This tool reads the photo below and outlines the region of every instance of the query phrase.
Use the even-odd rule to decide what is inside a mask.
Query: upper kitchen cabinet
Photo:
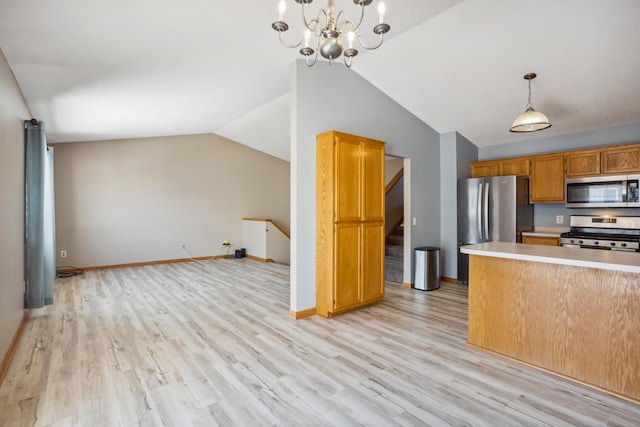
[[[582,151],[572,152],[565,155],[565,174],[566,178],[581,177],[599,175],[601,172],[601,150],[583,150]]]
[[[609,147],[602,150],[602,174],[617,174],[640,173],[640,144],[636,144],[632,146],[616,147]]]
[[[478,162],[471,162],[470,167],[471,178],[476,178],[494,176],[499,176],[499,161],[480,161]]]
[[[508,159],[500,161],[499,164],[500,176],[507,176],[514,175],[522,177],[528,177],[530,174],[530,159],[526,158],[516,158],[512,159]]]
[[[510,159],[473,162],[472,162],[470,166],[471,177],[474,178],[496,176],[506,176],[513,175],[527,177],[529,176],[530,168],[530,162],[528,158],[514,158]]]
[[[532,157],[531,162],[530,193],[530,203],[560,203],[564,202],[564,155],[560,154],[547,155]]]

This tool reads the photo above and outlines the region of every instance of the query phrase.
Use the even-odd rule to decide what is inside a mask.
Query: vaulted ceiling
[[[14,73],[33,116],[46,122],[50,142],[84,141],[214,132],[284,159],[289,159],[289,99],[291,63],[299,54],[280,45],[270,24],[277,18],[277,1],[188,0],[181,2],[170,0],[68,0],[62,1],[0,0],[0,46]],[[636,0],[540,0],[533,2],[506,0],[387,0],[386,20],[392,28],[380,50],[358,54],[352,69],[440,133],[456,130],[481,147],[640,122],[640,2]],[[527,86],[523,74],[535,71],[539,76],[533,83],[533,105],[547,115],[554,126],[536,134],[513,134],[508,131],[513,119],[526,108]],[[299,4],[288,0],[287,20],[293,29],[286,35],[292,38],[299,29]],[[336,0],[338,9],[354,10],[353,1]],[[364,25],[366,36],[375,21],[367,21]],[[367,12],[376,19],[374,3]],[[312,6],[326,4],[318,0]]]

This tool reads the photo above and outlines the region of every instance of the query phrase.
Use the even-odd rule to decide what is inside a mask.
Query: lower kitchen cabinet
[[[560,246],[560,237],[533,236],[529,236],[525,235],[522,239],[522,243],[527,244],[545,245],[550,246]]]

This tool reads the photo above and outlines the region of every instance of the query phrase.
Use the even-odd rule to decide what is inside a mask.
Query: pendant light
[[[536,78],[537,74],[533,73],[524,74],[524,79],[528,81],[529,94],[527,108],[524,113],[518,116],[510,129],[511,132],[522,133],[539,131],[551,127],[548,119],[544,114],[533,109],[531,101],[531,81]]]

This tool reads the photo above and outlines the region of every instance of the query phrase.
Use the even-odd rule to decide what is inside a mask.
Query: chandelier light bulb
[[[310,45],[311,31],[308,29],[307,29],[304,34],[304,45],[305,47],[309,47]]]
[[[380,24],[384,23],[384,14],[386,13],[386,9],[385,5],[383,1],[381,1],[378,5],[379,22]]]
[[[381,0],[378,4],[378,11],[379,23],[373,26],[372,31],[378,39],[371,44],[367,44],[360,31],[360,26],[363,22],[367,6],[372,4],[374,0],[352,0],[360,8],[359,19],[353,20],[347,16],[346,11],[336,9],[336,0],[327,0],[326,7],[319,9],[315,15],[307,16],[305,5],[311,4],[314,0],[294,0],[301,7],[303,28],[298,37],[291,43],[286,42],[284,38],[289,30],[289,24],[283,20],[286,9],[286,0],[279,0],[278,7],[278,20],[272,23],[272,29],[277,32],[280,43],[287,48],[297,48],[302,47],[299,51],[305,58],[306,63],[310,67],[314,65],[319,55],[327,59],[330,63],[342,56],[347,67],[351,67],[353,57],[359,54],[355,46],[356,39],[360,47],[367,50],[374,50],[379,48],[384,40],[384,35],[390,31],[390,25],[383,22],[386,11],[385,5]],[[349,47],[345,50],[344,45]]]

